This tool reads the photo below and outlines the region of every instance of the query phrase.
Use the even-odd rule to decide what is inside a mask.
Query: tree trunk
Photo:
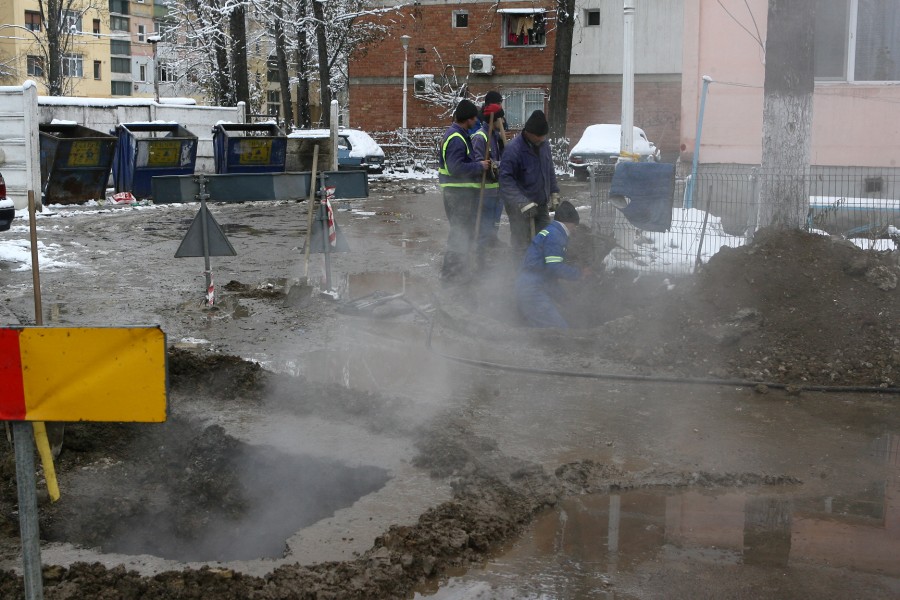
[[[311,128],[311,118],[309,100],[309,83],[306,71],[307,67],[308,45],[305,20],[306,16],[306,0],[299,0],[298,9],[298,23],[297,35],[298,45],[296,55],[296,61],[298,78],[297,99],[297,123],[299,128]]]
[[[245,117],[248,121],[251,113],[249,79],[249,71],[247,59],[247,43],[245,9],[244,4],[235,5],[230,13],[229,26],[232,42],[232,56],[233,76],[235,88],[235,101],[245,103]]]
[[[575,16],[575,0],[557,0],[557,25],[555,41],[555,50],[549,102],[549,112],[548,119],[551,137],[565,137],[566,130],[570,67],[572,51]]]
[[[61,65],[62,46],[61,41],[61,0],[46,0],[46,12],[45,16],[47,41],[47,70],[48,92],[50,96],[61,96],[63,92],[63,75]]]
[[[286,44],[283,19],[283,8],[281,0],[277,0],[274,7],[275,19],[275,23],[274,27],[277,65],[279,76],[282,111],[284,118],[285,129],[289,132],[293,122],[292,105],[291,98],[286,49]]]
[[[318,55],[319,81],[320,92],[321,120],[324,128],[330,127],[330,113],[331,91],[330,74],[327,43],[325,29],[324,25],[325,21],[324,11],[321,0],[312,0],[313,11],[316,24],[316,32]]]
[[[766,48],[761,179],[758,223],[760,227],[770,226],[781,229],[804,228],[809,205],[808,179],[810,156],[810,138],[813,104],[814,80],[814,24],[815,0],[769,0]]]

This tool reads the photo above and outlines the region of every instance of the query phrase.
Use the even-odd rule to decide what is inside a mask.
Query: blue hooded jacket
[[[550,145],[547,141],[536,148],[520,133],[504,149],[499,174],[501,197],[505,203],[514,202],[521,206],[531,202],[544,206],[548,203],[550,194],[559,192],[552,159]]]

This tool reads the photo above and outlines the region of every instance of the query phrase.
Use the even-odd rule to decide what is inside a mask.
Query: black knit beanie
[[[576,209],[569,201],[562,201],[556,208],[554,219],[560,222],[578,225],[580,221],[580,218]]]
[[[549,124],[543,111],[539,110],[535,110],[528,119],[524,127],[524,131],[525,131],[538,136],[546,136],[549,132]]]
[[[469,100],[463,99],[458,104],[454,112],[454,120],[457,122],[465,121],[478,115],[478,110],[475,104]]]
[[[495,91],[490,91],[485,94],[484,103],[485,105],[494,104],[501,104],[503,100],[503,96],[499,92]]]

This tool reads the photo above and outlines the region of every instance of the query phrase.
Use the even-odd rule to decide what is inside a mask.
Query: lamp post
[[[156,103],[159,103],[160,99],[159,94],[159,76],[158,53],[158,44],[161,39],[159,35],[148,36],[147,41],[151,43],[153,52],[152,56],[153,64],[153,75],[154,97]]]
[[[408,47],[411,37],[408,35],[403,35],[400,38],[404,52],[403,75],[403,91],[402,114],[402,129],[404,134],[406,133],[407,125],[407,94],[408,96],[407,79]]]

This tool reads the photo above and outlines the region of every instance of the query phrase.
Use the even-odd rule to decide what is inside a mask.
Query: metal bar
[[[36,484],[34,465],[33,434],[31,423],[23,421],[10,423],[13,430],[20,529],[23,559],[23,573],[26,600],[43,600],[43,595],[39,533],[37,509]]]
[[[693,207],[693,196],[694,184],[697,174],[698,160],[699,156],[702,131],[702,125],[704,116],[706,99],[709,85],[712,81],[711,77],[707,76],[703,76],[703,80],[700,106],[697,125],[696,136],[692,161],[692,169],[685,196],[685,208],[689,209]]]

